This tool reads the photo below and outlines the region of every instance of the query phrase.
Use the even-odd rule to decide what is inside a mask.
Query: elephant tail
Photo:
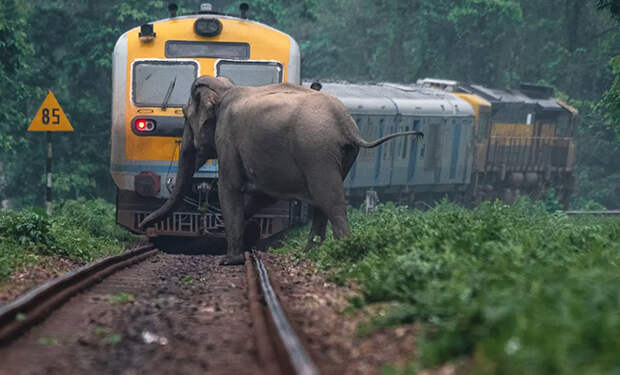
[[[406,131],[402,132],[390,134],[371,142],[366,141],[358,135],[354,137],[353,142],[361,147],[368,148],[372,148],[376,147],[390,139],[401,136],[413,135],[416,137],[416,141],[422,139],[424,136],[423,132],[419,131]]]

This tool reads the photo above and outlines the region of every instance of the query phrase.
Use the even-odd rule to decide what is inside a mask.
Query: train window
[[[216,76],[228,77],[232,82],[238,85],[249,86],[260,86],[282,82],[283,74],[283,67],[281,63],[274,61],[246,61],[224,60],[219,60],[216,64]]]
[[[393,142],[398,140],[392,140],[392,141],[388,143],[386,151],[387,151],[386,159],[392,159],[393,157],[393,151],[395,146],[395,142]],[[387,134],[391,134],[395,132],[394,125],[390,126]]]
[[[414,119],[412,128],[411,130],[415,131],[419,131],[421,122],[420,120],[415,120]],[[418,147],[410,147],[411,151],[411,153],[410,158],[414,152],[417,152]],[[424,148],[423,147],[421,153],[421,157],[423,157]],[[411,144],[414,145],[414,142],[418,142],[418,140],[413,140]]]
[[[366,116],[364,117],[360,117],[360,133],[362,137],[367,140],[372,139],[371,130],[372,130],[371,126],[370,117]],[[358,158],[361,160],[367,160],[372,159],[373,153],[374,155],[374,150],[370,149],[366,148],[361,148],[359,154]],[[371,151],[372,150],[372,154]]]
[[[438,167],[440,162],[441,148],[441,129],[442,125],[439,123],[431,123],[429,126],[428,137],[425,143],[428,150],[427,154],[424,161],[424,166],[426,170],[430,170]]]
[[[132,97],[136,106],[143,106],[180,107],[187,103],[188,98],[191,86],[198,74],[198,63],[191,61],[168,61],[146,60],[144,61],[137,61],[133,64],[132,87]]]
[[[407,154],[408,144],[409,136],[405,136],[403,142],[402,152],[401,157],[403,159],[405,159]],[[409,127],[407,125],[404,130],[405,132],[409,131]]]
[[[165,45],[165,56],[168,58],[186,58],[190,57],[201,58],[217,58],[234,59],[247,60],[250,56],[250,47],[248,43],[230,42],[207,42],[185,41],[167,41]]]
[[[385,127],[385,119],[380,117],[379,122],[379,136],[376,138],[379,138],[389,133],[389,127],[387,130]],[[389,144],[384,144],[384,145],[380,147],[381,154],[380,156],[384,161],[387,157],[388,149]]]

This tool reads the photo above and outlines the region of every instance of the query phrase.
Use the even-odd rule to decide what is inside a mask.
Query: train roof
[[[492,102],[501,103],[518,103],[535,105],[540,106],[543,110],[558,111],[562,111],[565,109],[557,103],[556,99],[550,95],[546,94],[546,90],[539,93],[535,93],[520,89],[505,90],[488,88],[484,86],[471,84],[473,85],[466,86],[471,90],[471,93],[479,95]]]
[[[345,105],[351,114],[372,114],[422,116],[474,116],[473,108],[464,100],[444,91],[440,90],[422,87],[418,85],[407,85],[391,83],[365,84],[339,83],[329,83],[322,83],[322,91],[338,97]],[[309,86],[311,82],[304,82],[304,86]]]
[[[477,95],[493,103],[516,103],[537,106],[546,111],[563,111],[567,109],[561,105],[557,101],[553,96],[553,88],[551,87],[527,83],[521,83],[518,89],[497,89],[475,84],[464,84],[457,81],[429,78],[418,80],[418,84],[425,86],[438,87],[450,92],[460,92]]]
[[[297,43],[291,35],[279,29],[252,19],[239,17],[231,15],[215,12],[211,12],[207,13],[195,13],[160,19],[147,22],[149,24],[155,25],[159,23],[171,22],[188,19],[209,18],[224,19],[242,22],[272,30],[287,36],[294,42]],[[120,40],[133,30],[139,30],[141,26],[137,25],[127,30],[117,39]]]

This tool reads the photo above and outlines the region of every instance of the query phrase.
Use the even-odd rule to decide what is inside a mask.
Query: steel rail
[[[254,261],[263,299],[265,303],[268,317],[275,328],[278,338],[286,353],[290,364],[290,368],[298,375],[318,375],[320,372],[305,349],[288,320],[271,285],[267,271],[260,257],[254,251],[251,257]],[[249,257],[246,252],[247,261]]]
[[[149,244],[117,255],[105,257],[85,265],[46,282],[11,302],[0,307],[0,345],[5,345],[21,333],[47,317],[53,310],[61,305],[74,295],[115,272],[130,265],[141,261],[158,252],[153,245]]]

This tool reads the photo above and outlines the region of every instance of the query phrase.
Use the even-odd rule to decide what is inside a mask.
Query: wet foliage
[[[431,77],[469,81],[501,88],[515,87],[520,81],[553,85],[557,94],[581,110],[582,120],[578,136],[577,183],[574,206],[579,209],[585,201],[594,201],[609,208],[620,208],[619,172],[617,160],[620,156],[617,136],[620,132],[620,70],[617,56],[620,49],[617,0],[427,0],[406,1],[336,0],[306,0],[294,2],[278,0],[250,0],[250,18],[273,26],[293,36],[300,44],[304,78],[323,80],[415,82],[418,78]],[[111,56],[115,42],[126,30],[151,21],[168,17],[165,0],[147,0],[22,2],[7,0],[0,3],[0,160],[0,201],[8,200],[15,206],[43,204],[43,191],[46,147],[43,135],[25,131],[49,89],[53,90],[75,129],[73,134],[54,134],[54,199],[59,201],[81,197],[98,197],[113,201],[115,187],[108,172],[111,93]],[[239,2],[213,0],[214,9],[238,15]],[[200,0],[178,1],[180,16],[199,9]]]
[[[69,200],[56,209],[53,215],[48,216],[40,208],[28,208],[18,211],[12,211],[4,210],[0,211],[0,280],[6,277],[14,270],[19,267],[35,264],[44,256],[60,256],[80,261],[90,261],[103,256],[118,253],[123,250],[125,243],[133,237],[128,232],[115,225],[114,206],[102,200]]]
[[[361,332],[387,325],[418,323],[422,326],[418,353],[405,373],[465,358],[471,361],[474,374],[606,374],[619,370],[620,325],[620,218],[574,218],[550,210],[544,204],[522,199],[513,206],[487,202],[472,211],[444,202],[425,212],[392,206],[381,206],[374,215],[366,216],[356,209],[350,212],[353,235],[341,241],[329,240],[309,253],[299,253],[306,235],[302,230],[290,238],[286,251],[296,252],[297,256],[312,259],[318,266],[331,271],[335,281],[354,280],[362,286],[362,296],[352,301],[354,306],[389,302],[392,307],[387,315],[375,317]]]

